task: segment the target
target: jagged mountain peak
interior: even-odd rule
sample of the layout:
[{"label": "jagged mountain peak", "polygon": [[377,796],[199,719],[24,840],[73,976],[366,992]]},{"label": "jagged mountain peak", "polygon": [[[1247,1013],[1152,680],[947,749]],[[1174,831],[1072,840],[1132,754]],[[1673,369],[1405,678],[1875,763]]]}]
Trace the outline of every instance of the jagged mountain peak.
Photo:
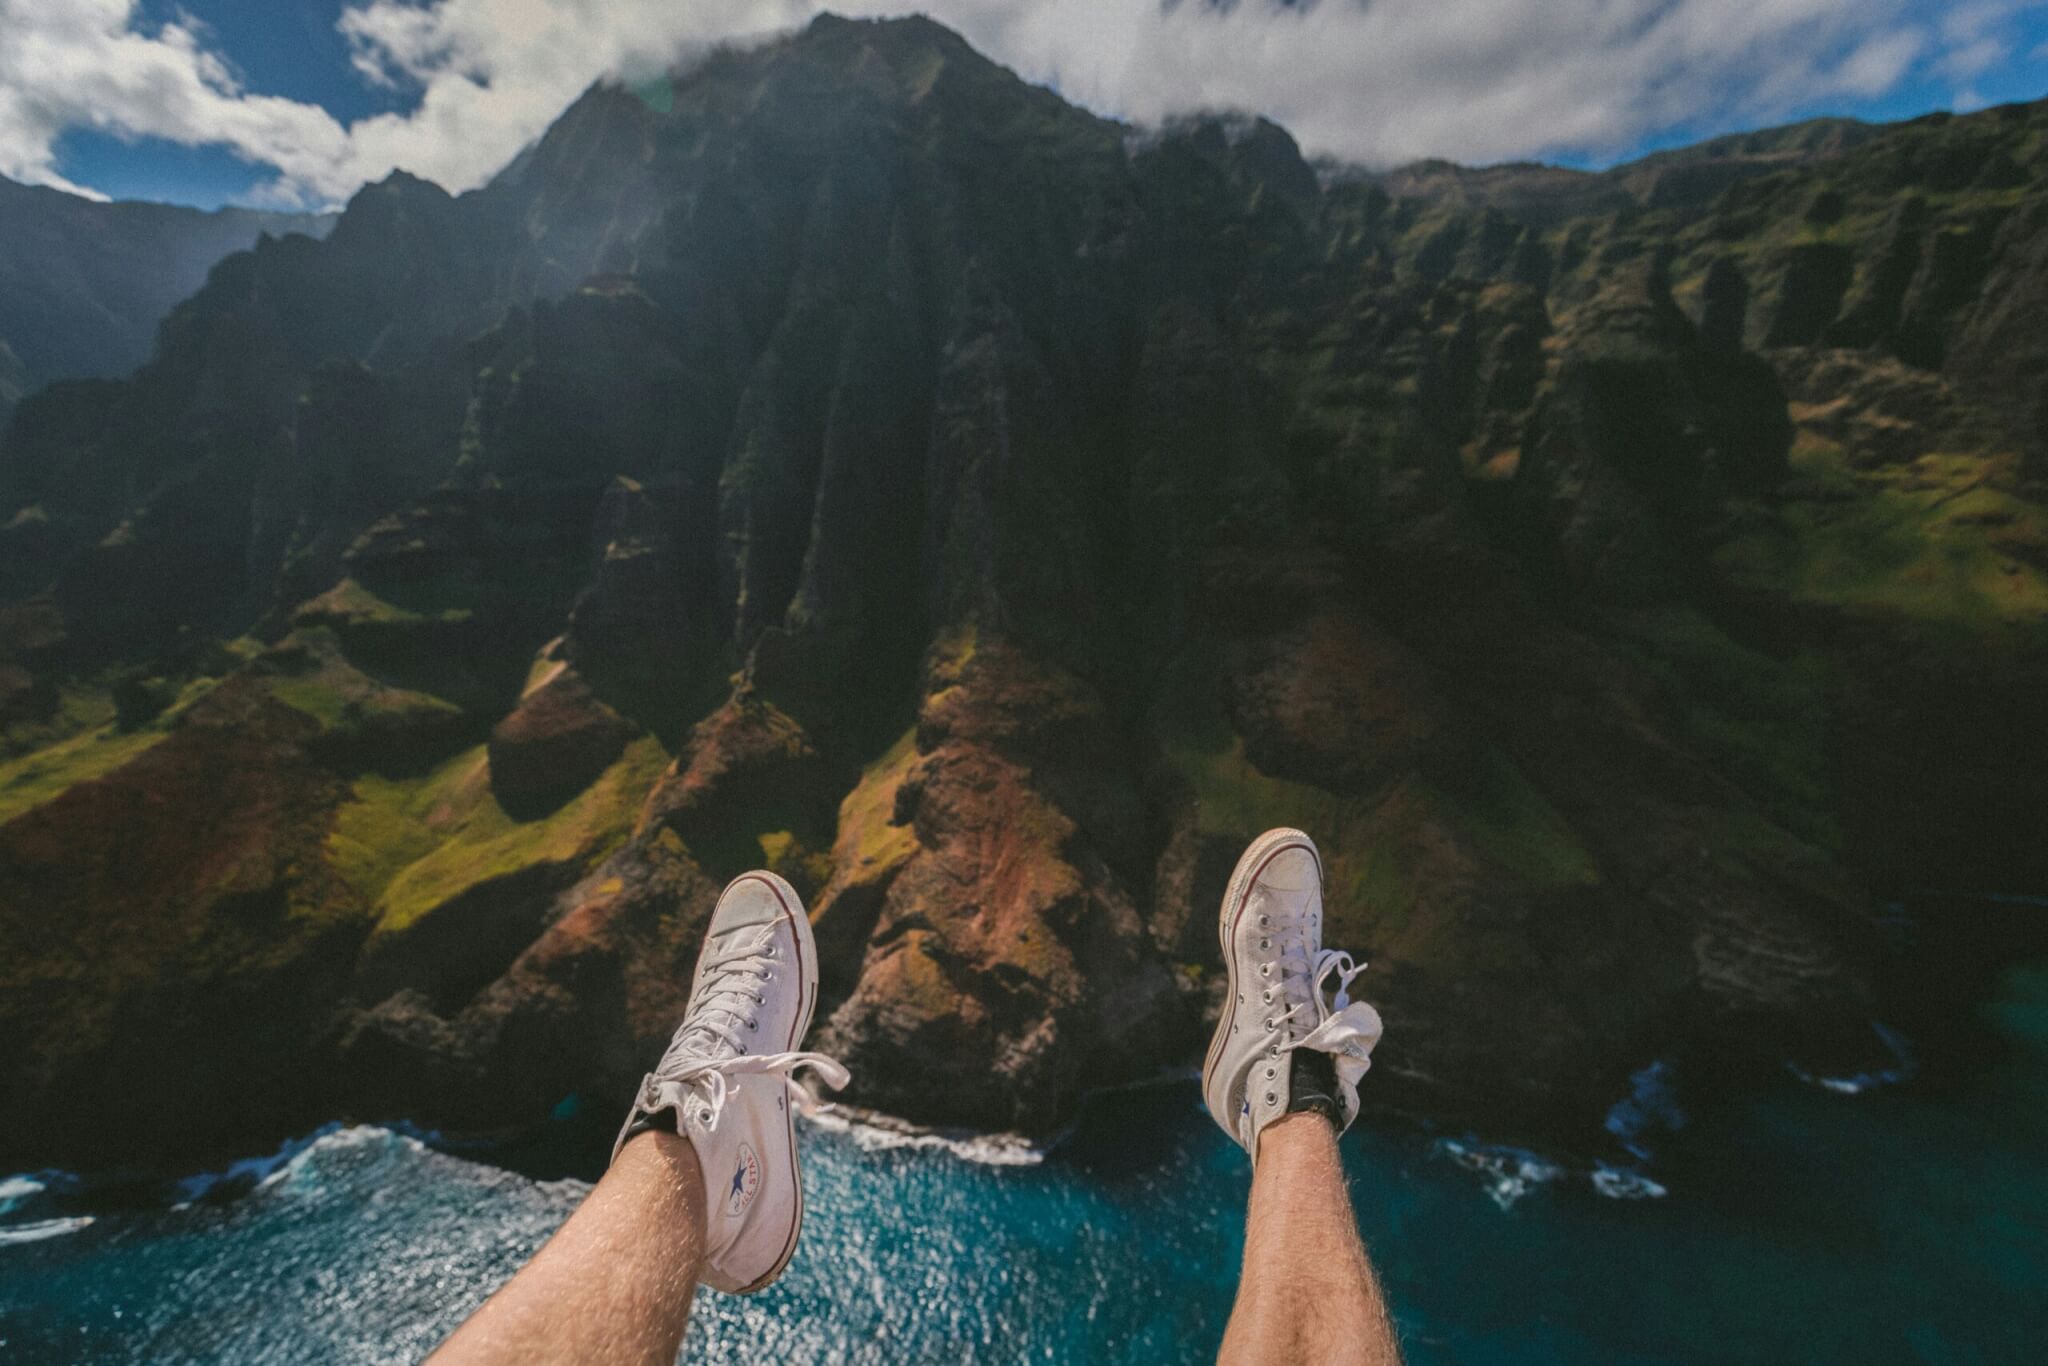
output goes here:
[{"label": "jagged mountain peak", "polygon": [[448,192],[437,183],[416,175],[402,168],[391,170],[383,179],[366,184],[350,198],[350,205],[366,196],[373,200],[379,197],[400,197],[418,195],[441,199],[451,198]]},{"label": "jagged mountain peak", "polygon": [[329,236],[339,250],[359,249],[390,234],[402,220],[430,221],[446,217],[457,198],[438,184],[402,170],[395,170],[379,181],[367,184],[350,197]]}]

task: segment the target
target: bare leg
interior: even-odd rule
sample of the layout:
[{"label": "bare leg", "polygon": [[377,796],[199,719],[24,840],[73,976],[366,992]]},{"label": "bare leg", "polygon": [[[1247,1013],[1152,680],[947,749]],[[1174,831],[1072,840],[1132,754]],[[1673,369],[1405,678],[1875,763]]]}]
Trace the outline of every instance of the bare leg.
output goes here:
[{"label": "bare leg", "polygon": [[697,1156],[688,1141],[672,1133],[647,1132],[630,1139],[593,1191],[541,1250],[463,1324],[430,1359],[441,1366],[466,1366],[470,1363],[656,1363],[673,1366],[688,1318],[704,1247],[704,1187]]},{"label": "bare leg", "polygon": [[1252,1188],[1244,1264],[1238,1295],[1218,1358],[1226,1363],[1354,1363],[1360,1366],[1398,1366],[1399,1352],[1384,1301],[1356,1228],[1337,1152],[1335,1131],[1321,1115],[1298,1112],[1278,1119],[1261,1132]]}]

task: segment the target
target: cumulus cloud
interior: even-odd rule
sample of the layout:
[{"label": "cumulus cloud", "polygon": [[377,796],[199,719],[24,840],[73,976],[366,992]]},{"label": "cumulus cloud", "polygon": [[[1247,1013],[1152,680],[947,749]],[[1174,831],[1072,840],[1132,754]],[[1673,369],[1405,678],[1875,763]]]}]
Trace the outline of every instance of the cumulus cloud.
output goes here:
[{"label": "cumulus cloud", "polygon": [[[1965,79],[2005,58],[2010,17],[2036,0],[1518,0],[924,0],[843,0],[828,7],[852,15],[925,9],[995,57],[1100,112],[1147,122],[1197,107],[1262,111],[1289,126],[1310,150],[1375,164],[1433,155],[1480,162],[1545,154],[1618,152],[1663,129],[1751,123],[1838,99],[1881,95],[1924,64]],[[0,174],[75,189],[60,176],[55,143],[71,127],[221,147],[277,173],[270,195],[281,202],[328,204],[400,166],[460,191],[488,180],[595,78],[656,71],[718,42],[752,40],[800,25],[822,7],[811,0],[356,0],[340,18],[360,78],[416,94],[408,110],[341,125],[318,107],[243,87],[212,36],[189,20],[144,24],[136,0],[0,0]]]},{"label": "cumulus cloud", "polygon": [[286,181],[296,184],[346,155],[350,133],[318,107],[240,89],[222,58],[205,47],[195,24],[174,22],[146,34],[135,29],[133,0],[0,0],[0,174],[90,194],[57,174],[54,143],[72,127],[96,128],[126,135],[153,135],[188,144],[224,144],[255,161],[277,167]]}]

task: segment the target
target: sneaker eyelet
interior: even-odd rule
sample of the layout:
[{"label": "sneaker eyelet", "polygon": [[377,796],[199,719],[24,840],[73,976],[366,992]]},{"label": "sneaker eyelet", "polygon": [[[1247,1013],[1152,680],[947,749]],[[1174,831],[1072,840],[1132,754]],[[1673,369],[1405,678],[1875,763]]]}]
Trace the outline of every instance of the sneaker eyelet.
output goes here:
[{"label": "sneaker eyelet", "polygon": [[758,1020],[749,1019],[747,1025],[749,1032],[757,1032],[758,1028]]},{"label": "sneaker eyelet", "polygon": [[1275,1022],[1272,1017],[1267,1017],[1264,1021],[1263,1027],[1268,1031],[1274,1030]]},{"label": "sneaker eyelet", "polygon": [[1262,929],[1270,925],[1270,916],[1262,914],[1258,919],[1258,923]]},{"label": "sneaker eyelet", "polygon": [[1267,1067],[1264,1071],[1265,1079],[1272,1080],[1276,1077],[1276,1070],[1271,1067]]},{"label": "sneaker eyelet", "polygon": [[1259,945],[1261,950],[1266,950],[1270,949],[1270,940],[1266,939],[1261,939]]},{"label": "sneaker eyelet", "polygon": [[1269,978],[1271,974],[1271,964],[1262,963],[1260,966],[1260,976]]},{"label": "sneaker eyelet", "polygon": [[1276,1103],[1276,1097],[1274,1093],[1268,1092],[1265,1097],[1265,1103],[1270,1106]]}]

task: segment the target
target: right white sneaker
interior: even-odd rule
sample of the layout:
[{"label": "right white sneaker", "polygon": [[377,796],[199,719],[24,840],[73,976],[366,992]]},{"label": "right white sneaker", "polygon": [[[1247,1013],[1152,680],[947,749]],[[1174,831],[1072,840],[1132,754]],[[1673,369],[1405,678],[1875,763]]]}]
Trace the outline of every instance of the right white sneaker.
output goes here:
[{"label": "right white sneaker", "polygon": [[654,1070],[646,1076],[612,1154],[668,1110],[676,1132],[690,1139],[698,1157],[706,1189],[706,1283],[728,1293],[749,1294],[771,1285],[787,1265],[798,1243],[804,1209],[791,1105],[808,1108],[812,1098],[792,1077],[797,1068],[811,1068],[836,1091],[850,1079],[845,1067],[821,1053],[795,1051],[809,1027],[818,985],[817,953],[805,909],[791,885],[772,873],[755,870],[728,884],[712,913],[684,1020]]},{"label": "right white sneaker", "polygon": [[[1370,1004],[1349,1001],[1345,991],[1359,971],[1348,954],[1321,948],[1322,872],[1319,853],[1310,837],[1295,829],[1270,830],[1250,844],[1235,868],[1220,909],[1219,937],[1228,975],[1228,994],[1204,1067],[1204,1099],[1215,1121],[1257,1161],[1259,1132],[1295,1107],[1292,1082],[1296,1049],[1328,1054],[1338,1094],[1328,1099],[1337,1112],[1329,1116],[1339,1133],[1348,1128],[1358,1112],[1357,1084],[1369,1067],[1371,1051],[1383,1032],[1381,1019]],[[1333,992],[1327,982],[1334,973],[1339,978]]]}]

